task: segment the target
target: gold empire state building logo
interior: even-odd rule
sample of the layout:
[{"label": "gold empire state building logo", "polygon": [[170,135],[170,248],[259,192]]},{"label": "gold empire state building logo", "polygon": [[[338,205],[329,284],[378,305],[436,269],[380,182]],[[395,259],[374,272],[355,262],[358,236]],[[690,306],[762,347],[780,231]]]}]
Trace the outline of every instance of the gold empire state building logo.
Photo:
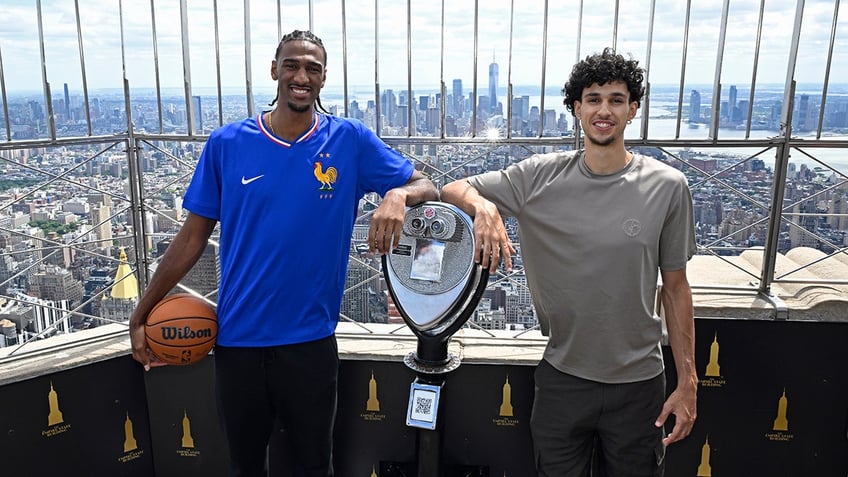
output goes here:
[{"label": "gold empire state building logo", "polygon": [[124,423],[124,431],[123,454],[117,460],[124,464],[139,458],[144,454],[144,450],[138,448],[137,442],[134,436],[133,423],[127,411]]},{"label": "gold empire state building logo", "polygon": [[137,449],[137,442],[134,436],[133,424],[127,411],[127,413],[124,425],[124,432],[125,436],[124,445],[124,453],[129,452]]},{"label": "gold empire state building logo", "polygon": [[767,440],[776,441],[790,441],[795,437],[789,432],[789,424],[787,416],[788,412],[788,400],[785,387],[778,401],[777,414],[773,422],[772,432],[766,433]]},{"label": "gold empire state building logo", "polygon": [[192,434],[191,423],[186,410],[184,410],[184,415],[182,419],[182,431],[181,448],[177,450],[177,454],[183,457],[190,457],[192,458],[200,456],[200,451],[195,449],[195,443]]},{"label": "gold empire state building logo", "polygon": [[718,363],[719,345],[717,339],[717,332],[714,337],[714,340],[710,348],[710,355],[709,362],[707,366],[705,375],[711,377],[717,377],[721,376],[720,371],[720,367]]},{"label": "gold empire state building logo", "polygon": [[720,388],[726,383],[720,372],[719,357],[720,348],[716,333],[710,347],[709,360],[705,370],[704,379],[699,380],[702,387],[715,387]]},{"label": "gold empire state building logo", "polygon": [[366,405],[366,411],[373,412],[380,412],[380,403],[377,397],[377,383],[372,369],[371,377],[369,381],[369,388],[368,399]]},{"label": "gold empire state building logo", "polygon": [[58,394],[53,387],[52,381],[50,385],[50,390],[48,394],[49,411],[48,420],[48,426],[52,426],[60,424],[64,422],[62,413],[59,408]]},{"label": "gold empire state building logo", "polygon": [[702,447],[701,457],[701,461],[698,467],[697,472],[697,477],[712,477],[711,471],[710,460],[711,448],[709,444],[708,435],[705,442],[705,443]]},{"label": "gold empire state building logo", "polygon": [[501,403],[499,407],[498,417],[492,420],[498,426],[514,427],[518,424],[519,420],[514,418],[514,412],[512,402],[512,388],[507,374],[501,392]]},{"label": "gold empire state building logo", "polygon": [[182,431],[183,429],[182,438],[182,442],[181,444],[183,448],[193,448],[195,447],[193,438],[191,434],[191,424],[189,419],[187,415],[187,411],[184,411],[184,416],[182,420]]},{"label": "gold empire state building logo", "polygon": [[52,437],[66,432],[71,429],[71,424],[65,424],[63,414],[59,408],[59,397],[51,380],[50,389],[48,393],[48,402],[49,412],[47,418],[48,424],[48,428],[42,432],[42,436],[47,437]]},{"label": "gold empire state building logo", "polygon": [[378,397],[378,384],[373,370],[372,369],[370,379],[368,383],[368,398],[365,404],[365,412],[361,413],[360,416],[364,421],[382,421],[386,419],[386,414],[381,412],[381,406]]},{"label": "gold empire state building logo", "polygon": [[778,412],[773,424],[773,430],[778,431],[788,431],[788,425],[787,412],[788,402],[785,389],[784,388],[782,396],[779,398],[778,405]]},{"label": "gold empire state building logo", "polygon": [[508,376],[507,375],[505,383],[502,389],[502,401],[499,412],[499,416],[504,417],[513,417],[513,408],[511,402],[511,386],[509,382]]}]

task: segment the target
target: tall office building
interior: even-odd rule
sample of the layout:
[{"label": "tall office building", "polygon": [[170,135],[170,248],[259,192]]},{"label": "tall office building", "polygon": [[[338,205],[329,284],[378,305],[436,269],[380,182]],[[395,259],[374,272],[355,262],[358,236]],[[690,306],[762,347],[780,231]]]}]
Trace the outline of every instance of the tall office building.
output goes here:
[{"label": "tall office building", "polygon": [[833,199],[830,213],[834,214],[826,219],[831,225],[833,230],[843,230],[848,229],[848,217],[843,217],[848,211],[848,196],[843,195],[838,191]]},{"label": "tall office building", "polygon": [[79,303],[84,293],[84,288],[81,282],[73,277],[72,273],[66,269],[51,265],[47,265],[41,270],[33,275],[30,285],[32,286],[30,290],[34,295],[43,300],[60,301],[66,300],[72,303]]},{"label": "tall office building", "polygon": [[[217,299],[217,290],[220,279],[220,260],[217,247],[207,244],[202,254],[180,283],[184,286],[206,297],[214,300]],[[156,245],[157,251],[157,255],[163,255],[173,240],[169,238],[161,241]],[[183,290],[177,287],[171,293],[181,292]]]},{"label": "tall office building", "polygon": [[16,266],[11,256],[7,254],[0,255],[0,294],[6,294],[11,282],[11,277],[15,274]]},{"label": "tall office building", "polygon": [[700,123],[701,121],[700,111],[701,107],[701,97],[700,93],[696,90],[692,90],[690,94],[689,111],[689,123]]},{"label": "tall office building", "polygon": [[731,121],[736,120],[737,116],[738,116],[736,112],[737,106],[737,89],[735,85],[731,85],[730,87],[728,105],[728,109],[727,116]]},{"label": "tall office building", "polygon": [[498,106],[497,92],[498,86],[498,64],[494,60],[494,54],[493,56],[493,61],[489,66],[489,89],[488,93],[489,101],[489,112],[492,114],[500,114],[500,110]]},{"label": "tall office building", "polygon": [[485,119],[490,115],[492,110],[490,101],[488,96],[484,95],[478,96],[477,112],[478,116]]},{"label": "tall office building", "polygon": [[799,247],[804,247],[817,248],[818,240],[815,235],[817,232],[817,226],[815,214],[817,213],[815,200],[806,200],[796,203],[793,207],[794,221],[797,227],[789,227],[789,237],[792,248]]},{"label": "tall office building", "polygon": [[64,82],[64,109],[65,119],[66,121],[70,119],[70,108],[69,95],[68,84]]},{"label": "tall office building", "polygon": [[552,109],[545,109],[543,113],[544,129],[546,131],[556,131],[558,126],[557,121],[556,114],[556,110]]},{"label": "tall office building", "polygon": [[183,284],[209,298],[217,301],[217,290],[220,279],[220,261],[217,247],[207,244],[201,256],[184,278]]},{"label": "tall office building", "polygon": [[113,238],[111,219],[111,207],[107,205],[98,205],[100,206],[91,207],[90,210],[92,225],[97,238],[98,246],[103,247],[109,247]]},{"label": "tall office building", "polygon": [[513,130],[518,130],[523,119],[521,115],[521,111],[523,110],[522,103],[522,98],[512,98],[511,116],[512,126]]},{"label": "tall office building", "polygon": [[201,101],[201,96],[192,96],[192,100],[191,102],[193,111],[192,112],[192,116],[194,123],[194,133],[203,133],[203,119]]},{"label": "tall office building", "polygon": [[388,121],[388,125],[393,126],[398,106],[396,97],[393,90],[387,88],[381,95],[381,115]]},{"label": "tall office building", "polygon": [[815,121],[813,112],[814,108],[810,100],[810,96],[807,94],[801,94],[795,114],[796,119],[795,122],[795,128],[801,131],[808,131],[813,130]]},{"label": "tall office building", "polygon": [[426,131],[430,133],[437,134],[440,130],[441,125],[440,122],[440,110],[438,104],[431,104],[429,108],[425,111],[425,127]]},{"label": "tall office building", "polygon": [[529,103],[531,99],[526,95],[519,97],[514,97],[512,101],[511,115],[514,125],[520,123],[518,122],[528,120],[530,107]]},{"label": "tall office building", "polygon": [[460,79],[453,79],[453,97],[454,111],[455,117],[463,117],[464,109],[463,105],[464,103],[462,80]]}]

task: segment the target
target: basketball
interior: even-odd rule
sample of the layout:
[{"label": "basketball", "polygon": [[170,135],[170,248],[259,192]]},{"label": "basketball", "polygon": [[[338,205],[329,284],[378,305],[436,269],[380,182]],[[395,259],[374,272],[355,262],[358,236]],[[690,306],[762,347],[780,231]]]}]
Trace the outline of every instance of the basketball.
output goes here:
[{"label": "basketball", "polygon": [[145,327],[146,342],[150,350],[160,361],[174,365],[187,365],[195,363],[206,357],[215,344],[217,336],[217,317],[215,309],[202,299],[187,293],[180,293],[165,297],[149,313]]}]

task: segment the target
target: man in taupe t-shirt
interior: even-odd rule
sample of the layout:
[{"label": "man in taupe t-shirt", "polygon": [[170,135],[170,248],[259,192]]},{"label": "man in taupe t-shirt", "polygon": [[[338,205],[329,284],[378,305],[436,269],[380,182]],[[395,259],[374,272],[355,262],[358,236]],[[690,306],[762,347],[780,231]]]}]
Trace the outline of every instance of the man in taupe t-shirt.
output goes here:
[{"label": "man in taupe t-shirt", "polygon": [[[501,171],[489,172],[444,186],[441,197],[473,216],[476,241],[482,245],[480,263],[494,272],[502,258],[510,271],[515,250],[508,239],[501,214],[518,218],[525,271],[543,333],[550,339],[535,374],[536,390],[531,422],[538,476],[589,476],[593,450],[603,475],[654,476],[663,474],[665,447],[688,436],[696,418],[697,375],[694,366],[694,324],[691,292],[686,275],[686,263],[696,251],[691,196],[682,172],[654,159],[626,151],[623,131],[635,115],[643,95],[643,71],[636,62],[607,49],[576,64],[564,89],[565,105],[581,123],[585,138],[585,150],[532,156]],[[653,312],[658,276],[662,275],[662,302],[679,384],[666,400],[661,346],[662,322]],[[666,436],[663,427],[670,414],[675,415],[674,428]]]}]

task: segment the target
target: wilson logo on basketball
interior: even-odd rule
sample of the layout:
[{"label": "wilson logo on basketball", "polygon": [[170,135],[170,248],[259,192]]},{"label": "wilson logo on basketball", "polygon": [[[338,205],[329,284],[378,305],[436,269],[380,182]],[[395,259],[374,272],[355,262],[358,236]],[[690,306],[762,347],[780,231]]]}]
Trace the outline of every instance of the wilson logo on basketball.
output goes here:
[{"label": "wilson logo on basketball", "polygon": [[177,340],[194,339],[209,338],[213,337],[213,331],[211,328],[193,329],[191,327],[187,326],[181,328],[172,326],[162,326],[161,331],[163,340]]},{"label": "wilson logo on basketball", "polygon": [[198,297],[185,293],[169,295],[160,301],[149,313],[145,327],[146,342],[151,353],[164,363],[180,365],[191,364],[200,360],[210,353],[216,342],[218,329],[216,312],[213,307]]}]

